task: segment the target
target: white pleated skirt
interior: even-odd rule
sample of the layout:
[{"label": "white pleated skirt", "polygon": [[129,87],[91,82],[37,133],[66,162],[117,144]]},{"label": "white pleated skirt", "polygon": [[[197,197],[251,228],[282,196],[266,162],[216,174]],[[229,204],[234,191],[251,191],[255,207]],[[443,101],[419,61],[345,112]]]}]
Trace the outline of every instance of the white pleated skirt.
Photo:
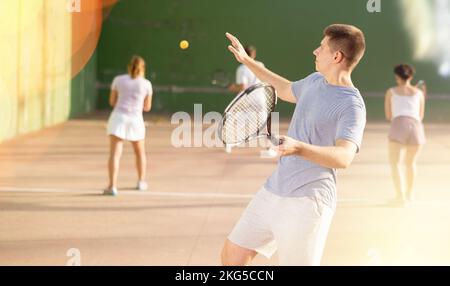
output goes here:
[{"label": "white pleated skirt", "polygon": [[145,133],[146,133],[144,121],[142,114],[130,114],[116,110],[114,110],[111,114],[108,121],[107,128],[107,135],[113,135],[127,141],[140,141],[145,139]]}]

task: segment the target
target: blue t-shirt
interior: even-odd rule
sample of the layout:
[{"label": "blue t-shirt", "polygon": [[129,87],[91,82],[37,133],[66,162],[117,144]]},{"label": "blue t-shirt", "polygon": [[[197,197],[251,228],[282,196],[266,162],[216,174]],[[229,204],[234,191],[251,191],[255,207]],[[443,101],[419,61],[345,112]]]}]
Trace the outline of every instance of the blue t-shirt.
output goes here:
[{"label": "blue t-shirt", "polygon": [[[288,132],[288,136],[300,141],[317,146],[334,146],[337,139],[344,139],[355,143],[359,153],[366,121],[366,111],[364,102],[357,88],[329,85],[321,73],[314,73],[304,79],[292,84],[292,91],[297,100],[296,106]],[[265,183],[265,189],[277,195],[284,197],[301,197],[308,196],[321,200],[333,208],[336,201],[336,170],[324,167],[307,160],[299,156],[287,156],[280,158],[277,168]]]}]

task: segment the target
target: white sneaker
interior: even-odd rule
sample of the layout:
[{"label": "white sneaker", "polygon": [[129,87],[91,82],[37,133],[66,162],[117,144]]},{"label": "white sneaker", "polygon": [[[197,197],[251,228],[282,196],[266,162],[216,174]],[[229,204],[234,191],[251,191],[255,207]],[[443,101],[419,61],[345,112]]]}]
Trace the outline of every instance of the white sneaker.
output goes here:
[{"label": "white sneaker", "polygon": [[108,188],[104,190],[103,195],[110,196],[116,196],[118,195],[118,191],[117,188],[113,187],[115,188]]},{"label": "white sneaker", "polygon": [[146,181],[139,181],[137,185],[136,189],[140,191],[147,191],[148,189],[148,185]]},{"label": "white sneaker", "polygon": [[226,153],[231,154],[232,152],[232,147],[230,146],[226,146],[225,151]]},{"label": "white sneaker", "polygon": [[275,150],[271,149],[266,149],[268,150],[264,150],[260,152],[260,157],[263,158],[267,159],[271,158],[275,158],[278,157],[278,154]]}]

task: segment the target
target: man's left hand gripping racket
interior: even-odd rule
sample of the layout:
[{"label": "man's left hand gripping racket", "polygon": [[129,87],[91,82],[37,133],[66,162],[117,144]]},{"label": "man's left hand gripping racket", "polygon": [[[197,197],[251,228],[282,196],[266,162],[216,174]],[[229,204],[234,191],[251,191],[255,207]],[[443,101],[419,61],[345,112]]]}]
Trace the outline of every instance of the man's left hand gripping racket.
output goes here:
[{"label": "man's left hand gripping racket", "polygon": [[269,139],[275,147],[283,143],[281,139],[271,134],[271,114],[274,112],[277,101],[276,91],[273,86],[263,83],[259,83],[248,88],[237,96],[229,105],[225,110],[221,124],[219,126],[218,134],[223,143],[228,146],[237,146],[255,139],[265,137]]}]

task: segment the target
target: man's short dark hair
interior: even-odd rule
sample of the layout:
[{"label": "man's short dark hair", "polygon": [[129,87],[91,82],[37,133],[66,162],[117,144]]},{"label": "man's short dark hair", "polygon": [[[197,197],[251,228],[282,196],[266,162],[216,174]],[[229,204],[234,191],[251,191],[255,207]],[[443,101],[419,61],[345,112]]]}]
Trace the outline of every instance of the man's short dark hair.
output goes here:
[{"label": "man's short dark hair", "polygon": [[340,51],[344,56],[348,63],[348,67],[353,67],[357,65],[362,58],[364,54],[365,50],[365,37],[363,32],[359,29],[354,26],[350,25],[340,24],[334,24],[327,27],[324,31],[324,35],[329,37],[329,44],[331,48],[335,51]]}]

